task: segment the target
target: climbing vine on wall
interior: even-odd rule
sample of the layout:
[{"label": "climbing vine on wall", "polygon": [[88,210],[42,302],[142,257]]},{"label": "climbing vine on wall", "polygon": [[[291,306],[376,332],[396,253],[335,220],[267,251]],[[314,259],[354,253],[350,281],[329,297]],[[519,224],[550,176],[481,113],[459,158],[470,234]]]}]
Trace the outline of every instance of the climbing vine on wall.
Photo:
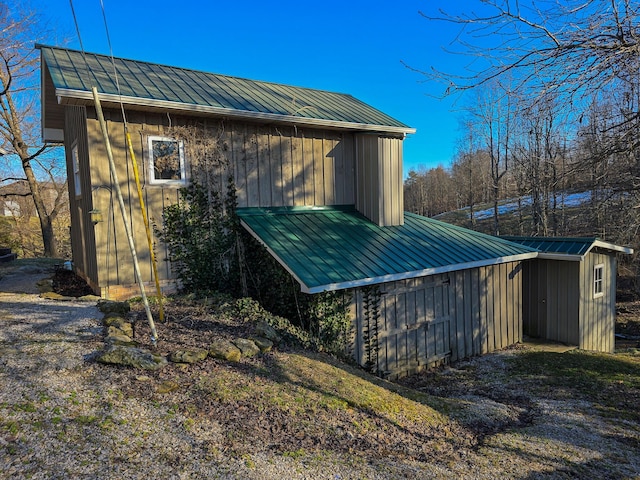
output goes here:
[{"label": "climbing vine on wall", "polygon": [[379,344],[379,331],[381,292],[377,285],[362,287],[363,309],[363,336],[365,359],[365,368],[372,373],[378,373],[379,369],[378,365],[380,345]]},{"label": "climbing vine on wall", "polygon": [[300,286],[288,272],[270,255],[264,247],[241,227],[236,211],[237,207],[236,190],[233,177],[234,167],[227,154],[228,147],[223,124],[215,124],[168,127],[166,134],[184,141],[190,172],[190,184],[181,190],[179,203],[164,208],[162,229],[156,228],[159,236],[168,246],[173,267],[184,291],[195,292],[220,291],[237,297],[251,296],[270,312],[286,318],[309,333],[310,340],[317,348],[343,355],[349,347],[351,321],[348,314],[351,296],[343,292],[328,292],[311,295],[300,292]]}]

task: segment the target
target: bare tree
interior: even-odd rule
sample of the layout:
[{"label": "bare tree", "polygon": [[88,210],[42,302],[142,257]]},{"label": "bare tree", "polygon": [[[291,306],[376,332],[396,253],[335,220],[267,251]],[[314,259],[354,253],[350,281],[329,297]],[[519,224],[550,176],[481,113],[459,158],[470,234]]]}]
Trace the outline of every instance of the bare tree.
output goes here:
[{"label": "bare tree", "polygon": [[42,29],[35,12],[22,11],[15,1],[10,9],[7,3],[1,2],[0,10],[0,145],[8,154],[17,156],[23,176],[16,178],[9,176],[0,179],[4,182],[19,179],[25,179],[29,186],[29,193],[33,201],[40,225],[45,256],[55,257],[58,253],[57,240],[54,231],[54,221],[64,202],[64,195],[59,195],[49,209],[45,203],[35,169],[38,162],[45,167],[43,173],[48,181],[55,180],[59,184],[57,176],[52,174],[53,170],[45,166],[43,155],[50,147],[40,142],[38,89],[39,77],[39,58],[34,48],[35,41],[42,35]]},{"label": "bare tree", "polygon": [[441,10],[436,15],[420,12],[428,20],[453,23],[461,29],[455,40],[451,51],[470,56],[475,60],[464,76],[438,71],[431,73],[430,77],[446,81],[447,93],[469,89],[503,76],[508,73],[511,78],[516,79],[515,89],[521,92],[554,93],[554,97],[574,100],[602,89],[615,88],[621,83],[635,84],[640,50],[640,4],[630,0],[481,0],[478,4],[480,13],[451,14]]}]

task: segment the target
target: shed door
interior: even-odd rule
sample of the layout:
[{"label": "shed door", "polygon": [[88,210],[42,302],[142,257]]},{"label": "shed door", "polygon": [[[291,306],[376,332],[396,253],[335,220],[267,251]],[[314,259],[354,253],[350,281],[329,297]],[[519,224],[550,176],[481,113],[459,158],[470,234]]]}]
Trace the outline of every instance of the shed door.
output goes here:
[{"label": "shed door", "polygon": [[449,339],[449,327],[450,317],[449,292],[450,286],[448,280],[428,283],[421,279],[404,282],[396,282],[396,288],[383,292],[381,300],[381,312],[378,339],[379,350],[378,355],[379,367],[382,372],[392,373],[410,371],[433,363],[451,354]]}]

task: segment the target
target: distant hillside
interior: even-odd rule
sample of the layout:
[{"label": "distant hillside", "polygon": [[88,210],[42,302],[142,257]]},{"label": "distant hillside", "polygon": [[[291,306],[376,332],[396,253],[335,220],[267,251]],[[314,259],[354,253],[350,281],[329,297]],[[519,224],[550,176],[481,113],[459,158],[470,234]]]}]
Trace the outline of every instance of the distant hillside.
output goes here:
[{"label": "distant hillside", "polygon": [[[556,206],[555,214],[551,206],[548,210],[548,236],[595,236],[598,232],[590,231],[588,218],[590,211],[591,192],[574,192],[557,195]],[[499,203],[499,220],[500,234],[507,235],[534,235],[531,208],[532,198],[527,196],[519,199],[515,198],[504,200]],[[437,215],[435,219],[485,233],[492,234],[494,221],[493,217],[494,211],[493,203],[484,203],[473,206],[474,224],[471,220],[470,208],[466,207]]]}]

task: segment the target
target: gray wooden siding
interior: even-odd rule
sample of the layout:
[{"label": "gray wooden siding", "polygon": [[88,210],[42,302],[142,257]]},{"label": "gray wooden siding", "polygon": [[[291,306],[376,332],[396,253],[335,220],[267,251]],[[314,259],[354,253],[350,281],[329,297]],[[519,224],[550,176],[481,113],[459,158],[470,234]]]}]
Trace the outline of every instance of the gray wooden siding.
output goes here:
[{"label": "gray wooden siding", "polygon": [[[64,129],[66,149],[66,158],[68,177],[68,185],[71,221],[71,237],[74,266],[87,280],[94,289],[98,284],[98,273],[95,258],[95,238],[89,212],[93,209],[91,189],[92,190],[86,124],[86,113],[84,107],[66,106],[65,111],[65,124]],[[76,189],[72,163],[72,145],[77,145],[79,170],[81,182],[81,196],[75,196]]]},{"label": "gray wooden siding", "polygon": [[[202,121],[204,126],[220,133],[220,145],[224,154],[224,161],[211,161],[208,179],[223,188],[230,172],[234,175],[236,185],[239,207],[269,206],[339,205],[355,203],[355,163],[353,134],[347,133],[298,129],[286,127],[268,127],[250,124],[210,122]],[[101,287],[135,284],[135,279],[130,252],[115,193],[110,190],[111,181],[105,148],[94,110],[89,108],[87,127],[91,141],[89,148],[92,176],[92,182],[86,191],[93,191],[93,206],[103,212],[104,221],[95,226],[98,281]],[[168,135],[170,131],[167,116],[141,113],[128,113],[128,124],[141,177],[150,222],[161,227],[163,208],[178,201],[179,186],[151,185],[147,183],[148,167],[147,136],[152,135]],[[136,246],[144,281],[152,281],[152,268],[124,131],[120,113],[106,110],[105,114],[112,148]],[[154,235],[160,281],[172,278],[167,248]],[[184,125],[184,119],[172,118],[172,125]],[[189,145],[185,145],[187,152],[187,169],[189,169]]]},{"label": "gray wooden siding", "polygon": [[[443,360],[453,361],[494,351],[522,341],[522,273],[519,261],[505,264],[382,284],[380,288],[382,293],[378,326],[378,370],[390,378],[402,376],[422,370]],[[364,339],[366,327],[362,290],[357,289],[353,296],[351,311],[355,334],[353,356],[359,364],[365,365],[367,358]]]},{"label": "gray wooden siding", "polygon": [[403,187],[402,168],[402,139],[360,134],[355,136],[356,148],[357,191],[356,208],[369,219],[380,226],[400,225],[404,223]]},{"label": "gray wooden siding", "polygon": [[579,303],[580,291],[579,282],[580,262],[538,259],[530,262],[526,262],[524,268],[525,284],[523,325],[524,333],[533,337],[538,337],[573,345],[579,345],[578,328],[580,317],[580,308]]},{"label": "gray wooden siding", "polygon": [[[579,330],[579,345],[580,349],[613,353],[615,346],[615,316],[616,272],[617,264],[615,255],[610,255],[593,252],[588,254],[580,266],[581,285],[580,296],[581,320]],[[603,281],[603,295],[595,298],[593,294],[594,276],[594,267],[599,264],[604,264]]]}]

